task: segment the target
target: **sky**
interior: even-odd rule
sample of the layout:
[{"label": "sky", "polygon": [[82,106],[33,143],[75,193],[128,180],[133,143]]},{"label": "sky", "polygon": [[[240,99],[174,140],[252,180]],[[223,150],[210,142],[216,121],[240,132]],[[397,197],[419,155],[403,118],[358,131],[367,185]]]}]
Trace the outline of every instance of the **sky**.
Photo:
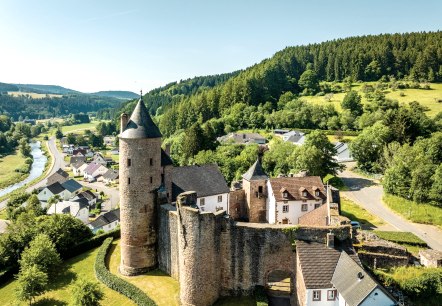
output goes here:
[{"label": "sky", "polygon": [[0,0],[0,82],[11,83],[57,85],[85,92],[93,92],[103,90],[129,90],[134,92],[147,91],[171,82],[198,76],[224,73],[246,68],[267,58],[285,47],[319,42],[345,37],[372,34],[442,30],[442,0],[372,0],[368,1],[346,0],[331,1],[327,0],[267,0],[179,0],[175,1],[127,0],[122,1],[110,0]]}]

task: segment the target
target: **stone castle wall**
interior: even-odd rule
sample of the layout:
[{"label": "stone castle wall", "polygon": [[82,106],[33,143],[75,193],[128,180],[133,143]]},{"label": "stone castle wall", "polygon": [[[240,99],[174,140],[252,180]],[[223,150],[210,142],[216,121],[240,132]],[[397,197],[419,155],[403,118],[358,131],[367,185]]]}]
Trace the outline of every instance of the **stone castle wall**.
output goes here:
[{"label": "stone castle wall", "polygon": [[[349,226],[343,226],[316,228],[306,227],[292,227],[284,225],[277,225],[235,222],[223,212],[213,213],[200,213],[197,209],[186,206],[176,207],[169,204],[161,206],[159,217],[159,247],[158,251],[159,268],[180,281],[180,297],[182,305],[209,306],[221,296],[250,294],[257,285],[265,286],[268,274],[275,270],[281,270],[289,272],[292,278],[291,283],[296,285],[296,254],[292,245],[293,239],[298,239],[325,243],[327,233],[331,232],[335,234],[336,239],[343,240],[351,237]],[[297,298],[293,289],[292,300]]]},{"label": "stone castle wall", "polygon": [[[247,207],[247,213],[249,218],[249,222],[258,223],[263,223],[267,222],[266,217],[266,202],[268,193],[267,188],[266,180],[253,180],[249,182],[245,179],[243,179],[243,188],[245,192]],[[262,193],[259,192],[259,187],[262,187]]]},{"label": "stone castle wall", "polygon": [[[157,241],[156,206],[156,197],[153,191],[161,185],[160,167],[161,157],[159,148],[161,144],[161,138],[145,139],[128,139],[120,138],[120,163],[125,166],[120,167],[119,173],[121,236],[121,258],[120,273],[127,275],[133,275],[141,273],[155,267],[157,263],[157,254],[156,249]],[[150,159],[152,159],[152,165],[150,165]]]},{"label": "stone castle wall", "polygon": [[246,201],[245,197],[245,193],[243,189],[238,189],[240,190],[231,190],[229,194],[229,213],[230,217],[234,220],[244,220],[248,219],[247,214]]}]

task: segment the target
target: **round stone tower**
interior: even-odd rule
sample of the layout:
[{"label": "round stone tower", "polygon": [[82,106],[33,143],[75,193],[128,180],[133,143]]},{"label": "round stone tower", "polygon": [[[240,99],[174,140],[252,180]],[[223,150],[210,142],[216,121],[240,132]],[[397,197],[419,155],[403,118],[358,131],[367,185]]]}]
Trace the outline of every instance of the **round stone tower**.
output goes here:
[{"label": "round stone tower", "polygon": [[120,165],[119,175],[120,207],[121,249],[121,256],[120,273],[128,276],[140,274],[156,267],[157,261],[156,245],[157,241],[156,190],[161,186],[161,133],[151,118],[146,107],[140,98],[130,118],[123,114],[121,118],[121,129],[119,137]]}]

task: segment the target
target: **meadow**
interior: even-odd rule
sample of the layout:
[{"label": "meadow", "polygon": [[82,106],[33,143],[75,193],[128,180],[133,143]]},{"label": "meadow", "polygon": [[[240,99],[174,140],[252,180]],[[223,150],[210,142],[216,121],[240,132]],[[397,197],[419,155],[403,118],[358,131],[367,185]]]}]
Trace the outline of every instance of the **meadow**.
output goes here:
[{"label": "meadow", "polygon": [[[442,102],[437,102],[442,99],[442,83],[430,83],[430,90],[422,89],[414,89],[410,88],[404,89],[398,89],[394,91],[391,89],[383,90],[387,98],[396,100],[401,104],[406,104],[415,101],[428,108],[427,115],[433,118],[437,113],[442,111]],[[328,105],[334,105],[337,111],[342,112],[341,103],[346,93],[334,93],[329,103],[324,96],[305,96],[301,98],[304,100],[315,104]],[[364,83],[356,83],[352,85],[352,90],[356,91],[361,95],[363,104],[368,102],[362,90],[363,84],[374,85],[374,82],[368,82]]]},{"label": "meadow", "polygon": [[62,130],[63,134],[71,133],[76,132],[80,132],[80,131],[84,132],[85,130],[89,130],[94,131],[96,126],[98,125],[99,121],[92,121],[89,123],[85,123],[67,126],[62,126]]},{"label": "meadow", "polygon": [[17,151],[13,154],[4,156],[0,158],[0,189],[1,189],[21,181],[29,175],[26,173],[21,173],[13,171],[18,168],[22,168],[25,164],[25,158]]}]

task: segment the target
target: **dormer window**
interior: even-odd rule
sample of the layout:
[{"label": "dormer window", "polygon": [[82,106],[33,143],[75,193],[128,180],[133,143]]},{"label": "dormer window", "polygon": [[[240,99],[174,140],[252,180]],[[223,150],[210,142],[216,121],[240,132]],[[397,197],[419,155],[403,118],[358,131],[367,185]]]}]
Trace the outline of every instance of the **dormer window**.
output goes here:
[{"label": "dormer window", "polygon": [[320,194],[319,190],[316,190],[315,192],[315,196],[317,196],[317,198]]},{"label": "dormer window", "polygon": [[289,192],[285,191],[283,193],[283,198],[288,198],[288,193]]},{"label": "dormer window", "polygon": [[302,193],[303,197],[307,197],[307,191],[303,191]]}]

